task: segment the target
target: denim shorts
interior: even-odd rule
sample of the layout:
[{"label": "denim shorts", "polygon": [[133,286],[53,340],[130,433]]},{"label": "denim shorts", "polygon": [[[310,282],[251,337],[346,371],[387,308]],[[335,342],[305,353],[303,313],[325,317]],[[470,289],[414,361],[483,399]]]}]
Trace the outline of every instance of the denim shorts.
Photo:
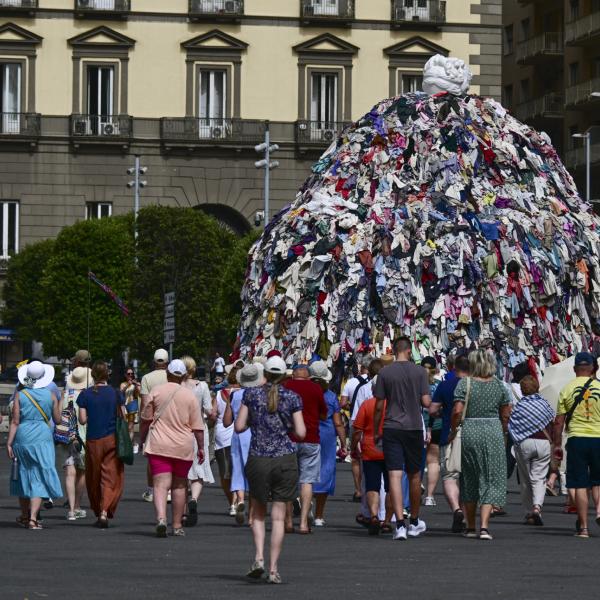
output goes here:
[{"label": "denim shorts", "polygon": [[313,484],[320,481],[321,460],[320,457],[320,444],[308,443],[297,443],[297,453],[299,476],[299,484]]}]

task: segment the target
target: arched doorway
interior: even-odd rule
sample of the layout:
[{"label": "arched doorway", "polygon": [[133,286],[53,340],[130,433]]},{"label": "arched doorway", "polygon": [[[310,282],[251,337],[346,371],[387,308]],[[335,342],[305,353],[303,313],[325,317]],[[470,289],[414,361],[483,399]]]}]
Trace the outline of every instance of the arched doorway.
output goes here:
[{"label": "arched doorway", "polygon": [[221,204],[204,204],[194,207],[215,218],[221,225],[239,236],[243,236],[250,232],[252,228],[244,216],[234,209],[228,206]]}]

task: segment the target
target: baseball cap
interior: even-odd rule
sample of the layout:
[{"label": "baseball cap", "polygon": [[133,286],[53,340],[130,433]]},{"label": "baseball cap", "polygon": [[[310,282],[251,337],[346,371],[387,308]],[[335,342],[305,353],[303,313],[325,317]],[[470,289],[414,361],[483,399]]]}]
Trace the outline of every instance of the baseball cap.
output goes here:
[{"label": "baseball cap", "polygon": [[187,370],[185,365],[182,360],[178,359],[174,359],[168,364],[167,371],[173,375],[179,376],[183,376],[187,374]]},{"label": "baseball cap", "polygon": [[71,360],[72,361],[76,361],[84,363],[89,363],[91,360],[91,356],[88,350],[82,349],[77,351]]},{"label": "baseball cap", "polygon": [[166,350],[161,348],[162,349],[157,349],[154,354],[154,362],[159,363],[163,363],[168,362],[169,358],[169,354]]},{"label": "baseball cap", "polygon": [[590,366],[594,365],[595,359],[591,353],[587,352],[580,352],[576,354],[574,362],[575,366],[583,366],[587,365]]},{"label": "baseball cap", "polygon": [[277,356],[273,356],[266,361],[265,367],[265,371],[274,374],[278,374],[283,375],[287,373],[287,366],[285,362],[281,357]]}]

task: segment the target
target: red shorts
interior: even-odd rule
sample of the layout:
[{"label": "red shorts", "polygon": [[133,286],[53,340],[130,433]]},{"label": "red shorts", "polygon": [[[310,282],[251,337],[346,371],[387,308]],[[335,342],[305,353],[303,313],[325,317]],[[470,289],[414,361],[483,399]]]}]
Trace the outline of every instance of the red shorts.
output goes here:
[{"label": "red shorts", "polygon": [[193,463],[193,460],[184,460],[170,457],[148,454],[147,456],[149,463],[151,472],[153,476],[159,475],[165,473],[170,473],[179,478],[187,479],[189,471]]}]

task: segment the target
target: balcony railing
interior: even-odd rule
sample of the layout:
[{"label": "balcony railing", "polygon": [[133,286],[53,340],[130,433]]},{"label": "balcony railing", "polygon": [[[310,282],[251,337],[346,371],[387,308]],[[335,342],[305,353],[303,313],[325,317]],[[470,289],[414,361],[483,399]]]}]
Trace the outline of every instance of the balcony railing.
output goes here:
[{"label": "balcony railing", "polygon": [[[573,169],[587,165],[586,164],[586,152],[585,145],[568,151],[565,156],[565,164],[569,169]],[[595,164],[600,163],[600,143],[592,143],[590,146],[590,164]]]},{"label": "balcony railing", "polygon": [[600,98],[592,96],[593,93],[600,93],[600,76],[577,85],[566,88],[565,95],[565,105],[570,106],[588,103],[600,100]]},{"label": "balcony railing", "polygon": [[324,21],[328,22],[349,21],[353,20],[355,16],[354,0],[300,0],[300,14],[302,19],[313,22]]},{"label": "balcony railing", "polygon": [[237,119],[216,119],[189,117],[177,118],[161,118],[160,125],[160,135],[164,145],[202,145],[206,144],[215,145],[245,145],[243,144],[253,145],[264,139],[265,127],[264,121],[260,121]]},{"label": "balcony railing", "polygon": [[244,15],[244,0],[189,0],[189,13],[192,18],[216,18],[220,19],[227,18],[235,18]]},{"label": "balcony railing", "polygon": [[600,35],[600,10],[580,19],[579,19],[566,24],[565,31],[565,39],[566,43],[571,44],[581,43],[590,41]]},{"label": "balcony railing", "polygon": [[9,10],[13,12],[22,11],[29,11],[34,10],[38,8],[38,0],[0,0],[0,10],[5,9]]},{"label": "balcony railing", "polygon": [[530,120],[536,118],[564,118],[564,97],[560,94],[551,93],[539,98],[518,105],[516,111],[516,115],[519,120],[524,121]]},{"label": "balcony railing", "polygon": [[109,143],[113,141],[121,142],[128,139],[132,136],[132,117],[125,115],[95,115],[77,114],[70,117],[70,133],[73,139],[79,139],[83,140],[90,139],[96,141]]},{"label": "balcony railing", "polygon": [[404,26],[409,23],[428,24],[443,24],[446,20],[446,2],[441,0],[392,0],[392,23],[398,25]]},{"label": "balcony railing", "polygon": [[75,10],[79,13],[85,16],[90,14],[103,13],[103,15],[108,15],[112,14],[118,16],[123,16],[130,12],[131,6],[130,0],[75,0]]},{"label": "balcony railing", "polygon": [[301,120],[296,123],[296,142],[301,145],[328,146],[337,139],[342,132],[349,124],[348,122],[335,122],[309,121]]},{"label": "balcony railing", "polygon": [[529,39],[518,44],[517,51],[517,62],[524,63],[537,58],[550,56],[555,57],[559,57],[564,55],[564,42],[562,32],[546,32],[538,36]]},{"label": "balcony railing", "polygon": [[0,113],[0,138],[5,139],[17,140],[22,139],[34,139],[39,137],[41,132],[41,115],[36,113]]}]

